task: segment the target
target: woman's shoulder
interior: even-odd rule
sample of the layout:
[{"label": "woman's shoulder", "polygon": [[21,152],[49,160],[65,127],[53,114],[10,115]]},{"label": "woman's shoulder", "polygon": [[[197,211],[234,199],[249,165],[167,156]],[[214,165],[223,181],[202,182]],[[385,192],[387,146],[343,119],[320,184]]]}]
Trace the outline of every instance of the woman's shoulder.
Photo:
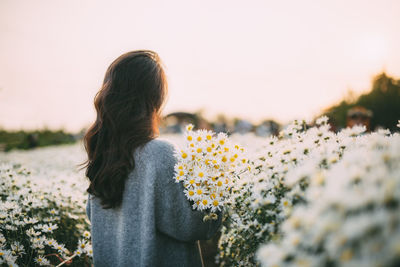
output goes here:
[{"label": "woman's shoulder", "polygon": [[168,140],[160,138],[157,138],[150,141],[143,145],[141,149],[137,152],[140,152],[140,157],[147,157],[155,158],[160,161],[169,159],[174,158],[174,156],[177,150],[177,146],[175,144]]},{"label": "woman's shoulder", "polygon": [[166,139],[160,138],[156,138],[150,141],[145,144],[145,150],[149,150],[161,153],[173,153],[177,149],[175,144],[170,141]]}]

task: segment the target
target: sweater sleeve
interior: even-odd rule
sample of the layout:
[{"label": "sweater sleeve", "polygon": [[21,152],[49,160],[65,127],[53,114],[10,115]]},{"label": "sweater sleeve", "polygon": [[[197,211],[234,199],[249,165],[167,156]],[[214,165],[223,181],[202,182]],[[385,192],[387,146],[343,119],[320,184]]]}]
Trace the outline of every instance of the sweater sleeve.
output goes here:
[{"label": "sweater sleeve", "polygon": [[186,242],[209,239],[217,232],[221,225],[222,219],[222,212],[218,212],[218,219],[203,222],[204,212],[193,210],[189,201],[184,194],[184,188],[181,183],[177,183],[173,180],[174,172],[174,166],[176,162],[174,155],[174,146],[169,144],[156,156],[160,158],[157,162],[155,197],[156,201],[155,205],[156,221],[156,226],[159,231],[178,240]]}]

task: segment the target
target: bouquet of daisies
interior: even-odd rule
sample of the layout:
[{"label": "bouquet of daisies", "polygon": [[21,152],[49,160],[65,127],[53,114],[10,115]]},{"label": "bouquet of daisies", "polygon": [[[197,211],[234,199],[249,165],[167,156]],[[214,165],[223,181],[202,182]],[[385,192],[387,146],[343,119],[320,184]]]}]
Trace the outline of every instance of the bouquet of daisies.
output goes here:
[{"label": "bouquet of daisies", "polygon": [[205,220],[210,218],[217,219],[215,212],[222,209],[225,204],[230,201],[231,188],[235,183],[239,176],[237,176],[247,168],[247,160],[244,156],[244,149],[238,145],[232,144],[225,133],[221,133],[217,134],[211,131],[203,130],[193,131],[193,125],[187,125],[184,135],[185,141],[184,148],[176,154],[178,160],[175,166],[175,174],[174,178],[177,183],[182,182],[184,186],[184,192],[187,198],[193,205],[193,209],[207,211],[208,215],[205,216]]}]

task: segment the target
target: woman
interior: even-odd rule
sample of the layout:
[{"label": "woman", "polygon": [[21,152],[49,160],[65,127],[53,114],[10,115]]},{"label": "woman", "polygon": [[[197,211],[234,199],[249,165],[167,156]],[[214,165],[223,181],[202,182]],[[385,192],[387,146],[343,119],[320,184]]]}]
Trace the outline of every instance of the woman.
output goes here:
[{"label": "woman", "polygon": [[167,85],[166,78],[157,53],[150,51],[133,51],[122,55],[111,64],[106,72],[102,88],[97,94],[94,102],[97,113],[97,119],[87,132],[84,138],[85,147],[88,155],[86,174],[90,181],[87,191],[89,195],[87,207],[87,214],[91,224],[94,266],[202,266],[201,254],[199,250],[198,240],[209,239],[215,234],[222,220],[203,222],[204,213],[193,211],[183,192],[183,186],[174,182],[174,146],[167,142],[157,139],[159,115],[166,97]]}]

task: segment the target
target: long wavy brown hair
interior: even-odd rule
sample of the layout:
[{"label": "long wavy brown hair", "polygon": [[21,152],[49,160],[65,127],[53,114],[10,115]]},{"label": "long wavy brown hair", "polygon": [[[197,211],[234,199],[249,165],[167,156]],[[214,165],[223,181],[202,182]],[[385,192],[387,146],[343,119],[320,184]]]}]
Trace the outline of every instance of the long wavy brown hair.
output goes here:
[{"label": "long wavy brown hair", "polygon": [[158,124],[160,120],[160,113],[167,94],[167,86],[166,77],[159,58],[155,52],[147,50],[139,50],[126,53],[117,58],[108,68],[101,88],[95,97],[94,104],[97,114],[97,118],[87,131],[84,137],[84,144],[88,157],[81,168],[86,168],[86,175],[90,181],[87,192],[99,198],[103,208],[114,208],[121,204],[126,179],[135,166],[133,151],[158,136]]}]

